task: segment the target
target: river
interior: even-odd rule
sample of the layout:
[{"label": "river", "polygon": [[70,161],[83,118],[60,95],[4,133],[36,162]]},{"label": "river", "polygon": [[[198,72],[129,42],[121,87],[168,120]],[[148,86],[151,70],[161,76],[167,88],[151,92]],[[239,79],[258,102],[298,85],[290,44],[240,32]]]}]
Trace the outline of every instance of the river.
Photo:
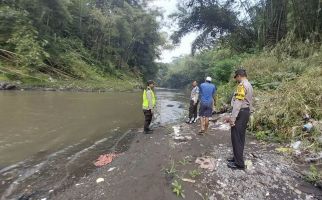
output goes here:
[{"label": "river", "polygon": [[[111,150],[120,139],[130,130],[141,128],[143,121],[143,114],[141,108],[141,93],[129,92],[94,93],[66,92],[15,91],[0,93],[0,180],[0,196],[4,197],[19,198],[26,196],[26,185],[33,187],[41,187],[40,182],[46,182],[47,186],[59,187],[70,179],[84,174],[93,169],[92,163],[100,154]],[[184,103],[186,99],[183,94],[177,91],[158,89],[157,94],[158,102],[156,115],[153,126],[160,126],[174,122],[182,118],[184,114]]]}]

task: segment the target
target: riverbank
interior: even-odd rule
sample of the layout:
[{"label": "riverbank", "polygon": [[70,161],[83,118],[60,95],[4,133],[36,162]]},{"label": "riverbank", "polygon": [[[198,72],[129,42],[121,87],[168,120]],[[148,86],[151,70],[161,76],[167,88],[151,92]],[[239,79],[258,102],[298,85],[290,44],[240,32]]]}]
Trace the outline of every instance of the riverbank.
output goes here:
[{"label": "riverbank", "polygon": [[115,79],[108,79],[104,81],[67,81],[45,82],[22,83],[18,81],[6,81],[0,82],[1,85],[5,85],[0,90],[12,90],[33,91],[33,90],[40,91],[67,91],[90,92],[98,92],[129,91],[139,91],[142,86],[142,81],[134,79],[124,81],[120,79],[119,80]]},{"label": "riverbank", "polygon": [[[53,199],[107,199],[111,200],[130,199],[152,200],[157,199],[164,200],[179,199],[173,192],[173,189],[177,189],[179,196],[184,195],[187,200],[207,199],[322,199],[322,191],[302,179],[299,169],[291,157],[276,152],[277,145],[264,143],[248,138],[245,153],[248,169],[244,171],[233,171],[227,168],[225,159],[231,155],[230,135],[227,126],[222,125],[222,115],[215,123],[211,123],[210,133],[202,137],[196,134],[199,128],[197,124],[193,125],[180,124],[158,128],[150,135],[144,135],[142,131],[138,131],[128,150],[122,154],[109,165],[99,168],[92,173],[81,178],[70,187],[59,191],[48,191],[46,198]],[[210,160],[202,169],[195,161],[203,157]],[[97,184],[97,180],[102,181]]]},{"label": "riverbank", "polygon": [[108,91],[134,91],[142,87],[143,82],[141,77],[129,72],[119,72],[118,74],[110,75],[99,73],[93,70],[88,70],[86,74],[85,78],[74,78],[70,76],[60,76],[47,74],[38,72],[36,73],[29,73],[24,71],[24,70],[13,67],[6,66],[5,68],[1,66],[0,62],[0,90],[27,90],[50,91],[81,91],[88,92],[99,91],[103,92]]}]

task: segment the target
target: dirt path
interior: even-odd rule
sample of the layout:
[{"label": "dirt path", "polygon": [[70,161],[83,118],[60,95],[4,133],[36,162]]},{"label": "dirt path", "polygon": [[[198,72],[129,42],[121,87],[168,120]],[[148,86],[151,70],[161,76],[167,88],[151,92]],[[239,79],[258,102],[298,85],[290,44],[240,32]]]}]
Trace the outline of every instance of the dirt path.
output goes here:
[{"label": "dirt path", "polygon": [[[138,133],[129,150],[121,155],[109,165],[101,168],[89,175],[82,178],[74,185],[65,191],[53,192],[51,197],[58,200],[67,199],[84,199],[93,200],[97,199],[112,200],[126,200],[130,199],[145,200],[165,200],[180,199],[172,191],[172,184],[176,179],[184,191],[185,199],[190,200],[207,199],[211,200],[220,199],[243,199],[247,200],[258,199],[322,199],[322,192],[311,185],[302,181],[301,176],[297,171],[296,166],[290,158],[276,153],[274,145],[265,145],[248,138],[245,153],[249,169],[245,171],[233,171],[227,168],[225,159],[231,155],[230,135],[229,130],[222,130],[227,127],[213,124],[207,136],[197,136],[198,125],[179,124],[174,128],[170,126],[157,129],[154,134],[148,135]],[[211,171],[207,169],[202,169],[195,162],[197,158],[203,156],[208,156],[213,160],[215,169]],[[104,182],[96,183],[97,178],[104,178]],[[185,182],[184,178],[196,183]],[[174,130],[177,132],[175,140]]]}]

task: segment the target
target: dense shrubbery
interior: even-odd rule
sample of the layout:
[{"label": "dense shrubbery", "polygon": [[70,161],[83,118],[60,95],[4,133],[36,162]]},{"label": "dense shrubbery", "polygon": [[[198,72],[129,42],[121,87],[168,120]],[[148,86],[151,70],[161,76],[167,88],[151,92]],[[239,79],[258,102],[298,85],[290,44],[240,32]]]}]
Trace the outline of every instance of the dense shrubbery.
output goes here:
[{"label": "dense shrubbery", "polygon": [[[126,73],[138,77],[153,77],[158,69],[155,61],[159,53],[159,47],[164,42],[159,32],[159,24],[155,21],[159,13],[155,11],[148,11],[144,2],[131,0],[119,1],[110,0],[98,1],[85,0],[81,1],[73,0],[69,1],[51,0],[1,0],[0,5],[0,57],[5,68],[18,68],[30,75],[40,73],[49,74],[52,78],[65,79],[96,79],[100,77],[105,77],[115,76],[121,78],[121,74]],[[8,73],[3,73],[3,77],[12,78]],[[19,79],[19,74],[15,77]]]},{"label": "dense shrubbery", "polygon": [[[244,66],[248,70],[250,79],[253,81],[256,89],[256,111],[254,115],[253,131],[265,132],[267,137],[273,137],[277,136],[281,139],[292,139],[303,136],[302,127],[304,123],[303,116],[307,114],[317,121],[322,119],[322,57],[321,52],[316,52],[307,57],[299,58],[294,58],[290,56],[278,62],[273,50],[272,54],[266,53],[247,59],[243,62]],[[310,49],[310,44],[305,47]],[[314,140],[318,138],[308,137]]]}]

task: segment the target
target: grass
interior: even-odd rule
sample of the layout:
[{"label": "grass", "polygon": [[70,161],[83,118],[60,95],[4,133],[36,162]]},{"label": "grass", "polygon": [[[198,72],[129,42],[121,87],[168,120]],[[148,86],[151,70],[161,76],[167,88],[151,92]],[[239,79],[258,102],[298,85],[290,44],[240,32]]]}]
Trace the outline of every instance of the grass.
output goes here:
[{"label": "grass", "polygon": [[180,197],[185,198],[183,187],[181,183],[179,183],[176,179],[172,184],[172,191],[178,196],[176,197]]},{"label": "grass", "polygon": [[174,159],[173,161],[172,159],[171,164],[168,168],[164,169],[165,174],[169,176],[173,177],[175,176],[177,172],[176,165]]},{"label": "grass", "polygon": [[306,181],[307,181],[314,184],[315,183],[321,179],[322,178],[322,174],[320,174],[317,168],[313,165],[311,165],[307,174],[305,177]]},{"label": "grass", "polygon": [[201,172],[197,170],[191,170],[190,172],[189,170],[189,175],[191,178],[195,178],[201,175]]}]

